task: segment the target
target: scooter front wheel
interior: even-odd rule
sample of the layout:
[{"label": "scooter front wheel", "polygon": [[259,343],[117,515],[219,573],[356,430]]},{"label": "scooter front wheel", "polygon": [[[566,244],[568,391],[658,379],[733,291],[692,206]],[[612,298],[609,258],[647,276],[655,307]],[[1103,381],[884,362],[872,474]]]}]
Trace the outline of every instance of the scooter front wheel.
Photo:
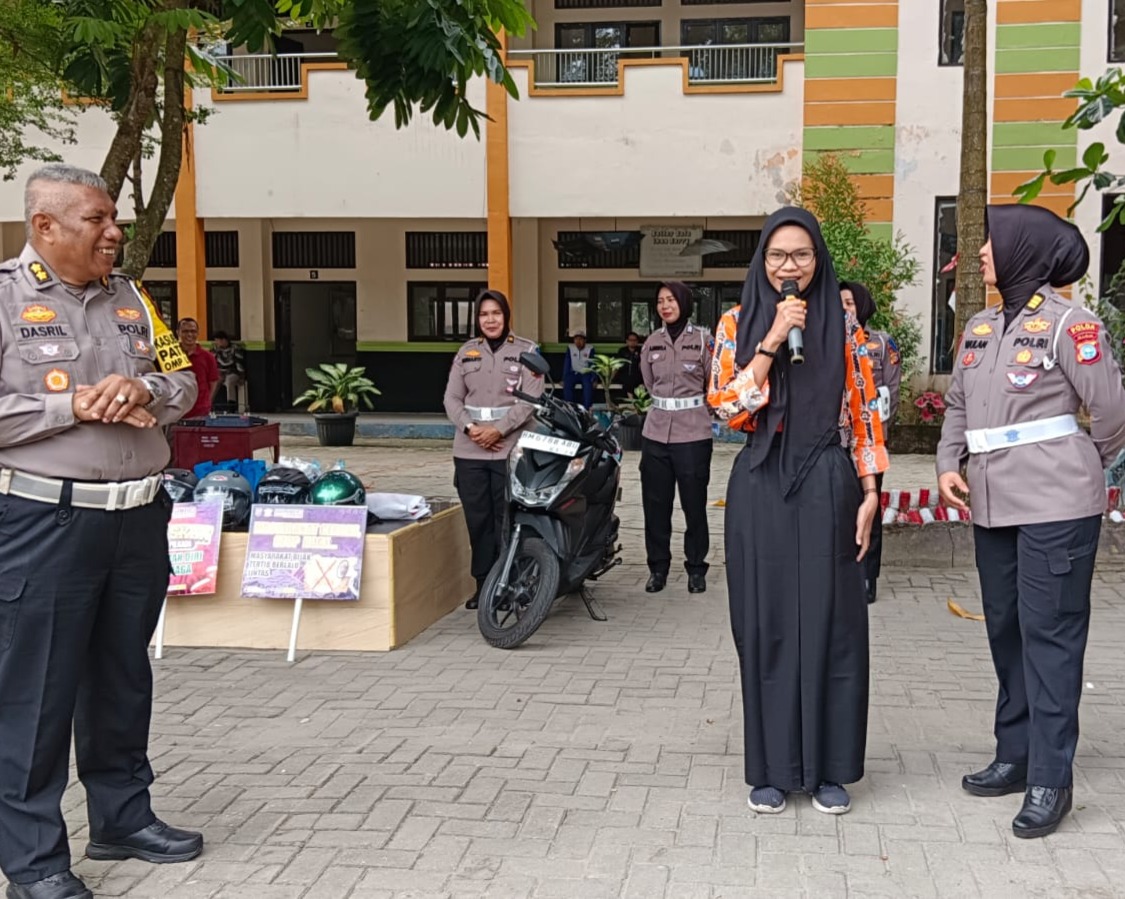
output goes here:
[{"label": "scooter front wheel", "polygon": [[538,628],[546,618],[557,595],[560,577],[559,560],[541,538],[534,537],[521,540],[513,559],[506,586],[502,592],[498,587],[505,559],[504,553],[491,570],[483,585],[479,596],[478,627],[486,642],[496,648],[512,649],[526,641]]}]

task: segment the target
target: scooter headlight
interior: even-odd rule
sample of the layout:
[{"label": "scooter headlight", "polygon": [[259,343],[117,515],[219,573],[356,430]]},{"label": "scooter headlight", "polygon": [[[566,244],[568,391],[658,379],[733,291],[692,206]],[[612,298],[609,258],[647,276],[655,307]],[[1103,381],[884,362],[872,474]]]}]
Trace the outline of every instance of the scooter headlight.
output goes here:
[{"label": "scooter headlight", "polygon": [[517,446],[512,452],[509,458],[510,487],[513,498],[524,506],[533,507],[549,507],[566,487],[584,468],[584,458],[576,457],[570,460],[564,473],[556,483],[537,490],[529,488],[520,481],[518,474],[518,467],[526,450]]}]

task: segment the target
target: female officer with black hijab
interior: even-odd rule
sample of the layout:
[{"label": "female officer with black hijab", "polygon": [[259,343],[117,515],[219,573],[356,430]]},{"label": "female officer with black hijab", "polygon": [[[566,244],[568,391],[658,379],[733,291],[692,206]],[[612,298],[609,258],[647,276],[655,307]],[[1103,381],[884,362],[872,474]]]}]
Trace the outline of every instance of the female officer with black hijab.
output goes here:
[{"label": "female officer with black hijab", "polygon": [[543,390],[543,380],[520,365],[520,354],[537,350],[535,343],[510,333],[511,312],[507,298],[501,291],[485,290],[476,301],[477,332],[481,335],[466,342],[455,354],[444,398],[445,411],[456,427],[453,450],[455,471],[454,479],[469,532],[472,554],[471,569],[477,588],[465,607],[476,609],[481,586],[498,555],[506,507],[505,494],[508,454],[532,415],[532,406],[516,402],[510,391],[515,388],[537,397]]},{"label": "female officer with black hijab", "polygon": [[[724,315],[717,332],[709,399],[719,416],[749,435],[729,477],[726,513],[726,563],[732,630],[740,661],[745,734],[745,773],[752,810],[775,814],[785,809],[787,792],[808,791],[817,811],[840,815],[851,808],[845,786],[863,777],[867,723],[869,662],[866,600],[861,565],[879,503],[874,477],[888,466],[879,420],[871,408],[876,394],[863,346],[847,333],[836,276],[817,221],[808,211],[786,207],[767,219],[743,289],[741,305]],[[791,328],[802,330],[805,363],[794,364],[785,345]],[[851,446],[841,447],[840,431],[850,436]]]},{"label": "female officer with black hijab", "polygon": [[[1078,229],[1042,207],[988,206],[989,241],[979,250],[983,280],[1000,291],[1003,305],[982,311],[968,322],[952,375],[937,462],[940,494],[947,505],[964,510],[966,494],[971,497],[976,557],[989,642],[999,684],[995,723],[996,753],[987,769],[963,777],[963,789],[979,797],[1025,792],[1024,804],[1013,822],[1014,836],[1029,838],[1051,834],[1072,806],[1072,765],[1077,745],[1083,662],[1090,617],[1090,589],[1106,496],[1103,470],[1125,444],[1125,391],[1103,322],[1092,312],[1059,296],[1053,289],[1078,281],[1088,269],[1088,248]],[[1090,434],[1080,428],[1075,415],[1083,404],[1090,411]],[[967,460],[968,485],[959,473]]]},{"label": "female officer with black hijab", "polygon": [[693,305],[691,288],[680,281],[663,282],[657,294],[656,311],[664,326],[650,334],[641,352],[641,368],[645,385],[653,400],[645,420],[640,467],[647,561],[651,573],[645,591],[658,592],[665,587],[670,567],[673,501],[677,487],[685,519],[684,551],[689,593],[705,592],[709,535],[706,508],[713,444],[710,414],[706,402],[707,380],[714,343],[709,330],[690,323]]}]

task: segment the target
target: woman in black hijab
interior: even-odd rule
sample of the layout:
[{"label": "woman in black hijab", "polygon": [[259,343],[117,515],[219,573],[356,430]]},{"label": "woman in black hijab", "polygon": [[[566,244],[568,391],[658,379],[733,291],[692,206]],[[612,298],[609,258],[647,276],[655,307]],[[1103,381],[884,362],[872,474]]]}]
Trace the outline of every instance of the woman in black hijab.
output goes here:
[{"label": "woman in black hijab", "polygon": [[[1012,824],[1015,837],[1032,838],[1052,833],[1072,807],[1072,766],[1077,746],[1083,663],[1090,618],[1090,590],[1106,497],[1103,471],[1125,445],[1125,390],[1105,326],[1096,315],[1053,291],[1081,279],[1088,266],[1088,247],[1077,227],[1046,209],[1024,205],[987,206],[989,239],[979,252],[984,283],[999,290],[1003,302],[976,315],[967,323],[951,379],[937,460],[940,494],[946,506],[966,510],[965,495],[971,496],[976,559],[990,648],[999,684],[994,731],[996,746],[992,764],[963,778],[962,787],[973,795],[991,797],[1023,792],[1023,805]],[[1076,413],[1084,405],[1090,412],[1089,434],[1078,425]],[[967,462],[967,484],[960,474]]]},{"label": "woman in black hijab", "polygon": [[713,445],[710,416],[706,402],[707,381],[714,341],[708,329],[691,324],[693,300],[691,287],[681,282],[671,281],[661,284],[656,297],[656,311],[663,325],[648,337],[641,352],[641,367],[644,383],[654,402],[644,422],[640,468],[647,562],[650,572],[645,591],[652,593],[664,590],[670,569],[673,504],[677,487],[685,519],[684,551],[689,593],[705,592],[709,535],[706,507]]},{"label": "woman in black hijab", "polygon": [[[751,809],[763,814],[783,811],[787,792],[806,791],[818,811],[840,815],[851,807],[845,785],[863,777],[868,701],[867,607],[861,565],[878,503],[874,477],[888,465],[878,418],[871,410],[875,396],[870,367],[860,345],[847,336],[837,279],[816,218],[802,209],[784,208],[767,219],[743,289],[741,306],[725,314],[718,328],[709,395],[711,406],[735,429],[747,431],[747,447],[738,455],[729,480],[726,513],[727,579],[733,632],[741,669],[745,735],[745,772]],[[802,331],[805,363],[795,365],[786,343],[792,327]],[[851,435],[851,447],[841,447],[840,430]]]}]

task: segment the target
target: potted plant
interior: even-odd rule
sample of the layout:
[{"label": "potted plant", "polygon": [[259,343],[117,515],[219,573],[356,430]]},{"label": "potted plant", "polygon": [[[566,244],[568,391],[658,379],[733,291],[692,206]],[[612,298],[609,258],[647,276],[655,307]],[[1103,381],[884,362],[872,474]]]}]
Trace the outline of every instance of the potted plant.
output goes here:
[{"label": "potted plant", "polygon": [[605,411],[601,414],[595,413],[606,428],[610,426],[616,406],[612,398],[611,387],[615,373],[627,363],[624,359],[595,353],[589,360],[589,371],[593,372],[598,379],[604,391],[605,399]]},{"label": "potted plant", "polygon": [[646,415],[652,404],[652,398],[644,386],[639,386],[625,400],[619,408],[622,414],[617,423],[617,433],[622,449],[627,450],[640,450],[642,445],[642,433]]},{"label": "potted plant", "polygon": [[372,397],[382,394],[366,376],[364,367],[351,367],[344,363],[323,363],[319,367],[306,369],[306,374],[312,383],[311,387],[294,401],[293,406],[306,405],[309,412],[314,413],[320,446],[351,446],[354,440],[359,403],[363,402],[369,409],[373,408]]}]

